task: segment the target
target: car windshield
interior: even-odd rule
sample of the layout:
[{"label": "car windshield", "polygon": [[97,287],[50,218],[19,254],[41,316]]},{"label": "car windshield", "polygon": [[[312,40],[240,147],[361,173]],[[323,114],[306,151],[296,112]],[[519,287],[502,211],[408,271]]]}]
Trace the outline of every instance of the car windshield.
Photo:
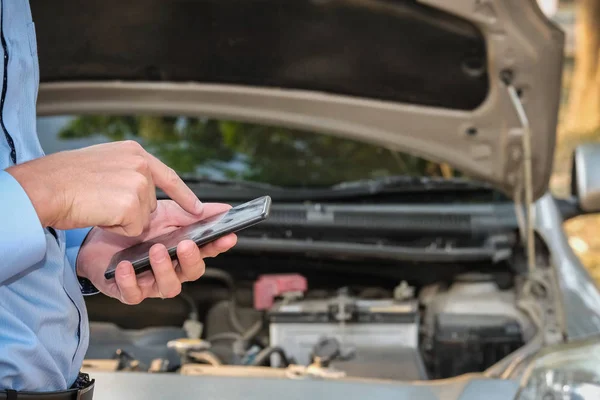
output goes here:
[{"label": "car windshield", "polygon": [[454,177],[460,175],[447,165],[434,163],[412,155],[393,151],[377,146],[333,135],[258,124],[193,117],[143,115],[129,116],[104,115],[78,115],[74,116],[46,116],[38,118],[38,132],[42,147],[47,154],[112,141],[131,139],[141,143],[145,149],[171,167],[185,178],[228,179],[258,182],[292,188],[310,188],[330,186],[344,182],[400,175]]}]

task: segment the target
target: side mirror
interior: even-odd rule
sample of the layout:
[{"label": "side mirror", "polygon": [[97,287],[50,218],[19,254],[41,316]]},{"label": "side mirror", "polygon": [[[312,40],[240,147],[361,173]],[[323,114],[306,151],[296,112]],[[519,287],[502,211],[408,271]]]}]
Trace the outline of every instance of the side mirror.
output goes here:
[{"label": "side mirror", "polygon": [[587,143],[578,146],[573,152],[571,178],[571,194],[577,200],[580,210],[586,213],[593,213],[600,212],[600,143]]}]

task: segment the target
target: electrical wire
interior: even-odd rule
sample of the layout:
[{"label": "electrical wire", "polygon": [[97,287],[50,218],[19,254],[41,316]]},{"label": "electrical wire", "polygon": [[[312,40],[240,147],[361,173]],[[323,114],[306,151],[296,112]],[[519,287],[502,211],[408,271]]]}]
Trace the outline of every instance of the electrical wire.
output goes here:
[{"label": "electrical wire", "polygon": [[224,332],[207,339],[208,342],[229,339],[234,341],[234,349],[238,348],[237,352],[241,354],[247,349],[249,343],[255,339],[261,331],[263,327],[263,318],[262,316],[255,322],[251,326],[247,328],[240,322],[237,312],[236,291],[235,281],[231,275],[227,272],[219,269],[211,268],[206,268],[203,278],[209,278],[221,281],[227,286],[231,294],[230,302],[228,308],[228,315],[230,323],[236,332]]},{"label": "electrical wire", "polygon": [[[238,333],[243,334],[250,329],[245,328],[242,323],[241,323],[237,314],[236,291],[235,283],[233,277],[228,273],[222,270],[217,269],[213,268],[206,268],[205,272],[203,275],[204,278],[210,278],[222,281],[229,289],[231,293],[231,298],[229,306],[229,318],[230,322],[233,327]],[[250,327],[251,330],[254,327]]]},{"label": "electrical wire", "polygon": [[[252,340],[253,339],[259,334],[262,329],[263,325],[263,320],[261,316],[261,319],[257,320],[254,324],[243,333],[242,332],[243,340],[247,342]],[[292,297],[284,297],[284,298],[281,304],[283,305],[287,305],[291,300],[292,302]],[[231,311],[232,307],[230,307]]]},{"label": "electrical wire", "polygon": [[188,319],[196,321],[198,321],[199,315],[198,309],[192,297],[188,294],[182,291],[179,296],[188,304],[190,311],[188,318]]},{"label": "electrical wire", "polygon": [[242,323],[241,323],[237,314],[237,306],[235,297],[235,293],[233,293],[232,296],[228,309],[229,311],[229,319],[232,325],[236,331],[242,334],[244,334],[248,329],[244,327]]},{"label": "electrical wire", "polygon": [[263,325],[263,323],[262,319],[259,319],[248,329],[242,335],[242,340],[247,341],[249,341],[253,339],[259,334],[262,329]]},{"label": "electrical wire", "polygon": [[534,272],[536,262],[535,233],[534,227],[535,217],[535,211],[533,206],[532,171],[531,140],[531,129],[528,117],[516,88],[508,81],[507,89],[510,99],[514,107],[523,130],[522,139],[523,161],[522,165],[524,174],[523,188],[525,193],[525,204],[527,212],[526,216],[527,260],[528,268],[530,273]]}]

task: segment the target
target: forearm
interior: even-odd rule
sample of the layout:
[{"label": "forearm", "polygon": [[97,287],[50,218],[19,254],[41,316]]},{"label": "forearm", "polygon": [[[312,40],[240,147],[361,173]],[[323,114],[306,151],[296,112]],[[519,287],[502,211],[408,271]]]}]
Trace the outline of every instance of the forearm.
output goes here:
[{"label": "forearm", "polygon": [[43,260],[46,252],[46,237],[40,220],[27,194],[17,180],[5,171],[0,171],[0,283],[5,281]]}]

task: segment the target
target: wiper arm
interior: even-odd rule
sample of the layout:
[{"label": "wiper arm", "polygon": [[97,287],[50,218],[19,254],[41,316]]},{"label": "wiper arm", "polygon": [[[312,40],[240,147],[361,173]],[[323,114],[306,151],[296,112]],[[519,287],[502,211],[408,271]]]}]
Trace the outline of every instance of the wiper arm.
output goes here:
[{"label": "wiper arm", "polygon": [[182,176],[182,180],[187,184],[191,186],[198,185],[211,185],[225,187],[233,187],[254,189],[263,190],[275,190],[282,191],[287,189],[281,186],[273,185],[268,183],[249,181],[229,179],[218,179],[202,177],[190,177]]},{"label": "wiper arm", "polygon": [[331,186],[331,189],[337,191],[352,191],[361,190],[368,193],[378,193],[390,189],[407,190],[405,191],[418,190],[428,191],[445,190],[493,190],[493,186],[480,182],[472,181],[462,178],[449,178],[437,177],[415,176],[398,175],[393,176],[344,182]]},{"label": "wiper arm", "polygon": [[[483,183],[469,181],[464,179],[456,178],[447,179],[443,178],[419,177],[398,176],[343,182],[332,186],[299,188],[278,186],[269,183],[228,179],[219,179],[190,176],[181,176],[189,187],[196,192],[201,193],[204,199],[238,199],[245,200],[250,196],[269,195],[276,201],[321,201],[346,199],[373,196],[390,193],[399,194],[421,192],[437,192],[454,191],[458,192],[493,191],[494,188]],[[206,191],[201,189],[212,186],[214,190]],[[166,198],[166,195],[161,195],[161,198]]]},{"label": "wiper arm", "polygon": [[226,187],[234,187],[283,192],[295,192],[304,194],[311,193],[318,193],[323,194],[332,192],[337,193],[343,192],[378,193],[388,189],[411,190],[478,190],[493,190],[493,187],[484,183],[471,181],[461,178],[446,178],[417,176],[398,175],[385,177],[342,182],[329,187],[307,188],[288,188],[267,183],[251,181],[227,179],[220,179],[201,177],[181,177],[189,185],[200,185],[205,184]]}]

